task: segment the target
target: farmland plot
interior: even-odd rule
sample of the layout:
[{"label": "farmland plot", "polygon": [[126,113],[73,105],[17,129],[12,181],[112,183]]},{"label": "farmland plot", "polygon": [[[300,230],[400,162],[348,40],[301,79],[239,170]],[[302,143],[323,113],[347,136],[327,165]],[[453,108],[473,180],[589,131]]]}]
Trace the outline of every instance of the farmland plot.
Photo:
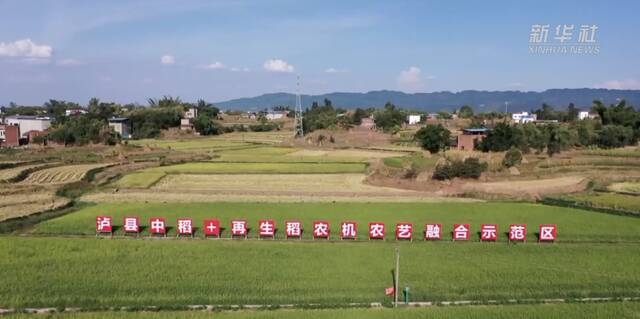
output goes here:
[{"label": "farmland plot", "polygon": [[39,167],[43,167],[48,165],[50,164],[35,164],[31,165],[26,165],[0,170],[0,182],[4,182],[9,181],[16,178],[21,174],[29,170],[36,169]]},{"label": "farmland plot", "polygon": [[55,192],[46,190],[35,190],[32,192],[26,192],[15,194],[0,194],[0,222],[8,219],[27,216],[36,213],[61,207],[69,203],[69,199],[61,197],[55,195]]},{"label": "farmland plot", "polygon": [[[301,304],[316,303],[326,307],[354,302],[388,302],[383,289],[392,285],[391,272],[395,245],[374,242],[333,244],[303,242],[184,240],[120,240],[2,237],[0,241],[0,267],[3,271],[3,283],[0,287],[0,300],[3,307],[74,307],[147,306],[174,307],[198,304]],[[421,244],[402,243],[401,284],[411,286],[412,300],[419,301],[601,297],[640,296],[640,283],[637,267],[640,262],[640,246],[636,244],[514,245],[473,243],[461,244],[443,243]]]},{"label": "farmland plot", "polygon": [[36,185],[59,184],[65,184],[79,181],[90,171],[94,169],[108,166],[112,164],[83,164],[79,165],[69,165],[50,168],[37,171],[31,174],[24,180],[19,183],[23,184]]}]

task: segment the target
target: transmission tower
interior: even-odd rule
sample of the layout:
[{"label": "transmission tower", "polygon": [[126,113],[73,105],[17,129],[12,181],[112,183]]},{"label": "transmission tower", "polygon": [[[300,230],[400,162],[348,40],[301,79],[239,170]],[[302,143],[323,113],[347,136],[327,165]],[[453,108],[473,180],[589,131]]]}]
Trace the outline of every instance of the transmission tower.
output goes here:
[{"label": "transmission tower", "polygon": [[300,89],[300,78],[298,74],[297,78],[296,97],[295,116],[295,120],[294,137],[298,138],[299,137],[304,137],[303,122],[302,109],[301,104],[302,104],[301,100]]}]

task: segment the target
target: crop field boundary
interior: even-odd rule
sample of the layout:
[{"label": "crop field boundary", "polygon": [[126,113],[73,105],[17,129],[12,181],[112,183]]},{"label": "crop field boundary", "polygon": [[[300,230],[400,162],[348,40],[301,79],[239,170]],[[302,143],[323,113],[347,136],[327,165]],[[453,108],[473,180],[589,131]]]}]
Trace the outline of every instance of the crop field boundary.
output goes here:
[{"label": "crop field boundary", "polygon": [[589,205],[584,202],[568,200],[556,198],[549,197],[545,197],[538,202],[545,205],[553,206],[582,209],[597,212],[615,215],[636,217],[640,218],[640,212],[633,211],[621,209],[608,208]]},{"label": "crop field boundary", "polygon": [[[263,310],[292,309],[316,309],[379,308],[392,308],[393,302],[369,302],[326,305],[318,303],[298,304],[245,304],[223,305],[191,305],[167,307],[155,306],[129,307],[100,307],[92,308],[70,307],[61,308],[57,307],[29,308],[0,308],[0,315],[5,315],[17,313],[43,314],[87,312],[92,311],[124,312],[161,311],[205,311],[212,312],[246,310],[258,311]],[[635,297],[597,297],[575,298],[543,298],[539,299],[529,298],[524,299],[486,300],[429,301],[397,302],[400,308],[440,307],[502,305],[543,304],[599,303],[614,302],[639,302],[640,297]]]}]

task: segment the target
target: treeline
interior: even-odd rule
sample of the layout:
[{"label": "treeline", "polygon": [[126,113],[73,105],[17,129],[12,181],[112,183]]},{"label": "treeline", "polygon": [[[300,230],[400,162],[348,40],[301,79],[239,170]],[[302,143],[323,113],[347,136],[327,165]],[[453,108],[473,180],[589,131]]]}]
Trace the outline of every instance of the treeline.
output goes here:
[{"label": "treeline", "polygon": [[558,112],[547,106],[535,112],[549,119],[551,117],[562,117],[567,123],[550,123],[539,125],[532,123],[510,125],[503,122],[496,125],[491,129],[486,137],[476,145],[477,149],[484,151],[506,151],[512,148],[516,148],[524,152],[534,151],[539,153],[545,151],[550,156],[572,147],[589,147],[596,146],[602,148],[614,148],[637,144],[640,133],[640,113],[622,100],[617,104],[613,104],[608,107],[596,100],[592,109],[598,113],[600,119],[586,119],[578,121],[573,116],[571,108],[566,112]]},{"label": "treeline", "polygon": [[317,102],[313,102],[311,107],[306,109],[303,113],[303,126],[305,133],[321,129],[343,128],[347,129],[361,124],[364,118],[373,117],[376,127],[386,132],[395,133],[401,128],[409,111],[398,108],[393,103],[386,103],[383,109],[367,108],[356,108],[353,112],[349,112],[345,109],[333,107],[332,103],[329,99],[325,99],[323,106]]},{"label": "treeline", "polygon": [[79,104],[72,102],[53,100],[46,102],[42,107],[32,106],[19,106],[12,103],[9,108],[3,108],[3,114],[10,115],[44,115],[53,117],[52,126],[47,136],[39,137],[37,142],[45,138],[51,141],[67,145],[74,144],[79,145],[91,143],[101,143],[113,145],[119,142],[122,137],[108,127],[108,119],[114,117],[128,117],[132,126],[132,138],[136,139],[156,137],[160,135],[161,130],[179,126],[181,119],[188,108],[197,108],[198,116],[195,120],[204,135],[211,134],[218,134],[223,132],[222,126],[214,121],[219,113],[219,109],[203,100],[192,103],[184,102],[177,97],[165,96],[159,99],[148,99],[149,107],[136,104],[127,104],[123,105],[110,102],[102,102],[96,98],[91,98],[86,107],[87,114],[65,115],[66,110],[81,109]]}]

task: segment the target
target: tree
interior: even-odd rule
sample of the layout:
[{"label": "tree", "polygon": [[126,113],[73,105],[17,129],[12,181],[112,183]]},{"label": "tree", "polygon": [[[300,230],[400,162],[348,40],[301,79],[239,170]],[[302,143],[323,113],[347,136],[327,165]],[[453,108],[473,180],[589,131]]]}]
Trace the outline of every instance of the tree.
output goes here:
[{"label": "tree", "polygon": [[362,119],[367,117],[370,116],[370,113],[363,109],[359,108],[357,108],[354,112],[352,118],[352,123],[356,125],[360,125],[362,121]]},{"label": "tree", "polygon": [[501,122],[496,125],[493,130],[490,130],[485,138],[477,144],[479,149],[485,152],[490,151],[505,151],[513,147],[517,147],[523,150],[527,150],[527,144],[523,130],[520,126],[511,126],[505,122]]},{"label": "tree", "polygon": [[207,102],[203,99],[199,99],[196,104],[195,106],[198,111],[199,116],[200,115],[205,115],[212,119],[216,119],[218,115],[220,110],[212,104]]},{"label": "tree", "polygon": [[605,125],[599,133],[597,138],[599,146],[605,148],[613,148],[626,146],[631,144],[633,140],[633,130],[629,127],[618,125]]},{"label": "tree", "polygon": [[[545,131],[538,128],[535,124],[531,123],[526,123],[522,125],[522,129],[525,136],[527,147],[529,149],[534,149],[538,153],[543,152],[546,146],[548,138]],[[529,150],[521,150],[526,152]]]},{"label": "tree", "polygon": [[575,122],[578,118],[579,113],[580,111],[579,109],[575,107],[574,103],[570,103],[568,106],[567,110],[566,117],[565,121],[571,122]]},{"label": "tree", "polygon": [[561,126],[553,124],[545,126],[547,133],[548,138],[547,145],[547,154],[551,157],[555,154],[567,149],[575,142],[571,133],[566,126]]},{"label": "tree", "polygon": [[441,150],[446,150],[449,144],[450,134],[449,130],[440,124],[436,125],[428,124],[417,131],[413,138],[419,142],[422,148],[427,150],[434,154],[439,152]]},{"label": "tree", "polygon": [[382,110],[377,110],[374,115],[374,120],[377,128],[382,128],[384,132],[394,132],[400,129],[405,117],[403,112],[401,110],[397,109],[395,105],[389,102],[387,102]]},{"label": "tree", "polygon": [[469,106],[467,105],[463,105],[458,111],[458,116],[461,118],[465,119],[473,117],[474,113],[473,109]]},{"label": "tree", "polygon": [[313,102],[310,109],[306,109],[303,115],[303,122],[304,132],[311,132],[315,130],[322,129],[332,128],[336,126],[337,122],[337,117],[338,113],[336,109],[334,109],[329,100],[326,100],[324,106],[319,106],[317,102]]},{"label": "tree", "polygon": [[220,125],[215,122],[207,115],[202,114],[198,115],[194,121],[194,129],[202,135],[219,135],[222,131]]},{"label": "tree", "polygon": [[183,104],[179,96],[174,98],[174,97],[166,95],[159,99],[157,99],[149,98],[148,100],[149,106],[154,107],[166,108],[173,107],[182,107]]}]

